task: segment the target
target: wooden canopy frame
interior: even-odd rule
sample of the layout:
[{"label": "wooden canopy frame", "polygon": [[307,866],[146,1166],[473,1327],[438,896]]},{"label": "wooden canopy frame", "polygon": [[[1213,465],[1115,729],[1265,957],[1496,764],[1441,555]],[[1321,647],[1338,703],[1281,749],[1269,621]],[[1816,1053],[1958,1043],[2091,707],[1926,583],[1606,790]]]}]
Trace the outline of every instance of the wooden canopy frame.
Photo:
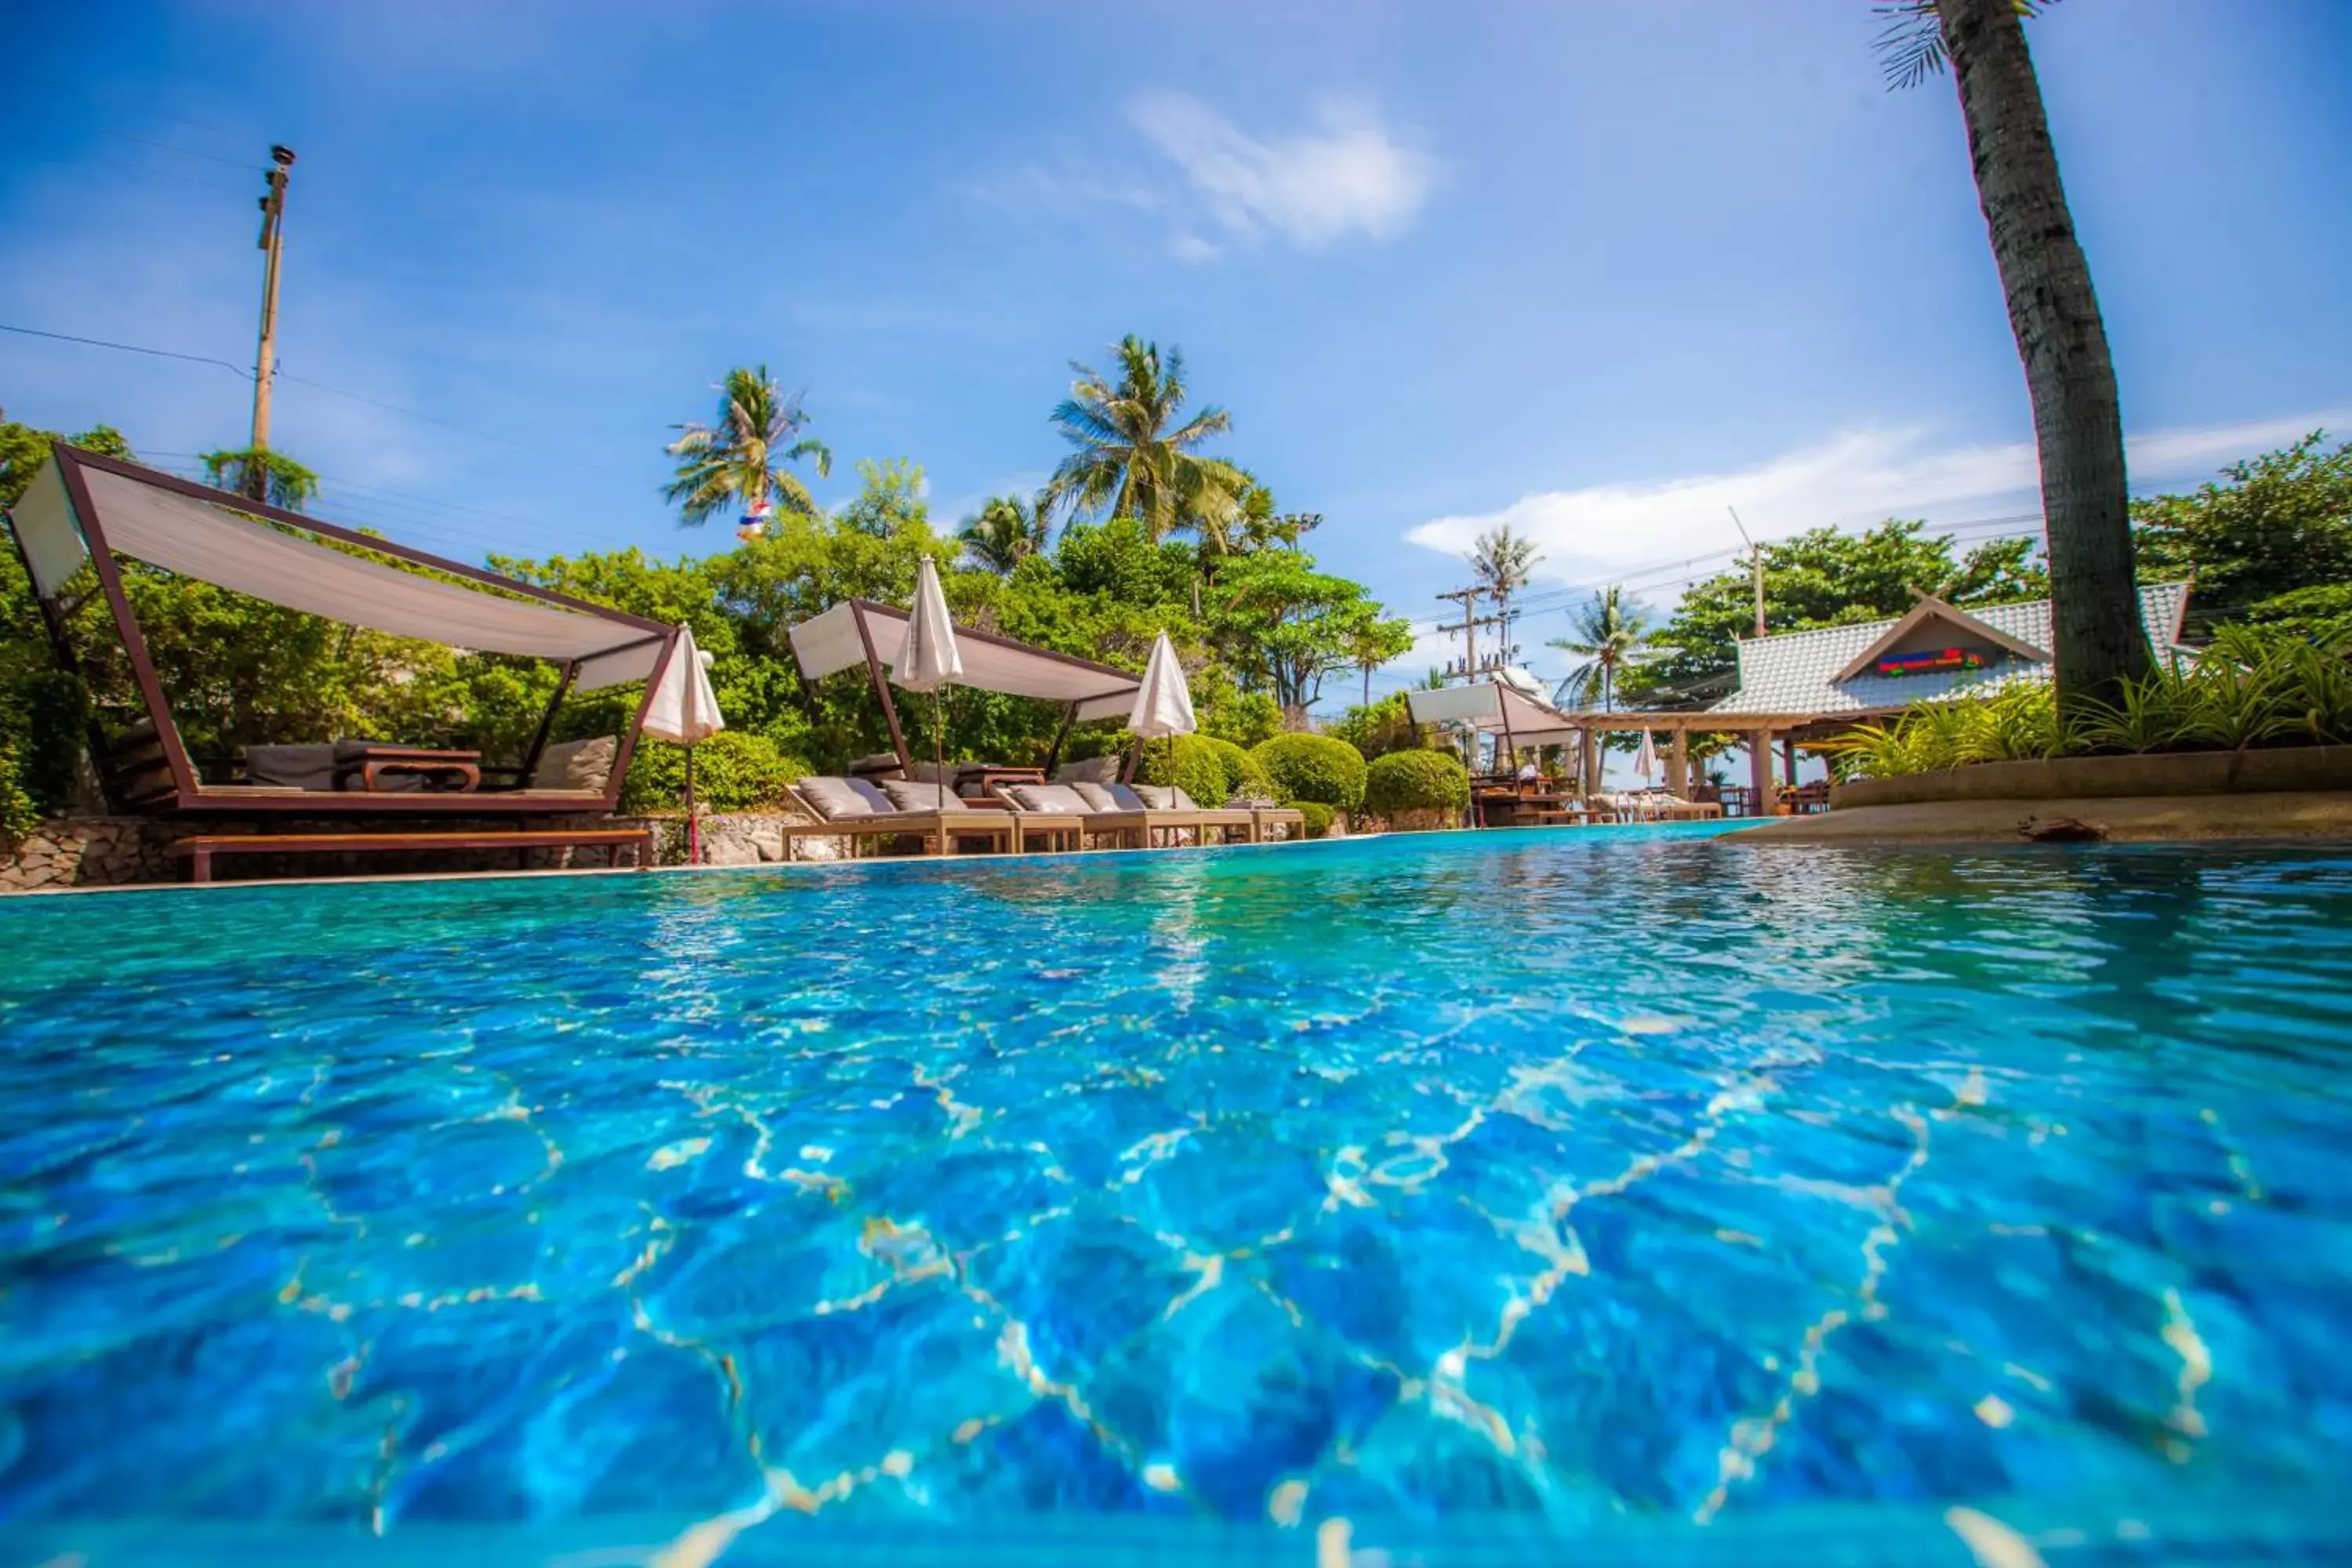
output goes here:
[{"label": "wooden canopy frame", "polygon": [[[123,749],[110,742],[93,714],[88,739],[110,808],[117,811],[361,816],[537,816],[616,811],[623,782],[653,699],[678,643],[680,629],[59,442],[52,453],[139,691],[172,785],[168,790],[131,799],[121,795],[115,766]],[[84,472],[94,468],[156,489],[401,561],[479,586],[602,619],[645,634],[609,651],[661,644],[603,791],[517,789],[457,792],[350,792],[203,784],[162,688]],[[66,603],[63,594],[41,594],[29,553],[12,520],[10,535],[27,571],[59,668],[79,678],[81,666],[69,635],[70,616],[87,600]],[[521,777],[527,782],[544,751],[555,716],[578,675],[578,659],[561,663],[558,685],[522,762]]]},{"label": "wooden canopy frame", "polygon": [[[914,761],[908,747],[891,689],[887,664],[879,655],[867,616],[877,612],[899,618],[906,613],[874,601],[855,597],[847,601],[871,683],[880,701],[893,747],[902,769],[911,773]],[[1130,683],[1140,679],[1134,672],[962,626],[953,627],[958,643],[969,641],[1017,652]],[[1058,763],[1060,751],[1076,721],[1081,700],[1076,700],[1062,703],[1063,715],[1045,767],[1049,775]],[[973,689],[989,689],[975,684]]]}]

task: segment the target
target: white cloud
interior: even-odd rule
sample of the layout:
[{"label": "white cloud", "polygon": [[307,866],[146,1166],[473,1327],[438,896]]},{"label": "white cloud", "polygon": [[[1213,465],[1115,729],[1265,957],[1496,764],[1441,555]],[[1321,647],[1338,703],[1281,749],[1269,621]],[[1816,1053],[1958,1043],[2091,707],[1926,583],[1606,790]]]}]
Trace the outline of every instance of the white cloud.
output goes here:
[{"label": "white cloud", "polygon": [[[1736,508],[1750,536],[1774,539],[1818,526],[1853,527],[1899,515],[1951,524],[1995,514],[2037,512],[2036,452],[2030,443],[1939,448],[1929,445],[1924,429],[1852,431],[1744,470],[1534,493],[1490,512],[1441,517],[1410,530],[1409,542],[1451,555],[1463,555],[1481,533],[1505,522],[1534,539],[1546,558],[1537,575],[1568,583],[1590,583],[1738,547],[1738,538],[1727,508]],[[2292,441],[2313,428],[2352,426],[2352,411],[2338,410],[2225,426],[2157,431],[2127,440],[2128,459],[2135,484],[2201,479],[2221,464]]]},{"label": "white cloud", "polygon": [[[1409,226],[1431,192],[1434,172],[1431,160],[1391,133],[1368,105],[1352,100],[1328,98],[1318,108],[1313,128],[1297,133],[1262,138],[1251,135],[1201,101],[1180,92],[1156,92],[1134,101],[1128,115],[1139,131],[1181,169],[1192,194],[1214,222],[1236,237],[1254,238],[1270,233],[1304,248],[1317,248],[1355,234],[1385,238]],[[1202,242],[1193,236],[1179,236],[1180,255],[1188,242],[1196,251]]]}]

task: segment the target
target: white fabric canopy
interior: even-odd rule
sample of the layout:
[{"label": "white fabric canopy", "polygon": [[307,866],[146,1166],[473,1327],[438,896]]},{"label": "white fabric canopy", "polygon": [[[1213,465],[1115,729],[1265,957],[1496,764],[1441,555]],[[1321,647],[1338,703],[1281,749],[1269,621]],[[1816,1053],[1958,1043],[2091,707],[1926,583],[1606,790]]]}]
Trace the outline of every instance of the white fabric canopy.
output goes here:
[{"label": "white fabric canopy", "polygon": [[[957,683],[970,688],[1076,705],[1080,721],[1126,717],[1140,683],[1137,675],[1089,661],[1060,655],[960,626],[955,632],[962,670]],[[878,658],[903,645],[909,616],[907,611],[863,601],[845,601],[791,628],[790,637],[803,677],[813,681],[866,662],[866,645],[858,626],[861,616]]]},{"label": "white fabric canopy", "polygon": [[1157,637],[1128,720],[1128,730],[1140,737],[1171,736],[1194,733],[1197,725],[1185,676],[1168,636],[1163,630]]},{"label": "white fabric canopy", "polygon": [[908,690],[932,691],[961,680],[964,670],[956,636],[934,562],[927,555],[920,559],[913,608],[901,645],[890,670],[893,683]]},{"label": "white fabric canopy", "polygon": [[698,648],[689,627],[681,625],[677,647],[646,709],[643,734],[689,746],[726,728],[708,672],[714,657]]},{"label": "white fabric canopy", "polygon": [[[80,469],[110,549],[182,575],[345,624],[467,649],[580,663],[574,688],[591,690],[649,677],[661,652],[663,635],[614,617],[517,598],[367,560],[122,474],[84,464]],[[11,514],[43,595],[53,595],[87,557],[86,538],[53,457]]]},{"label": "white fabric canopy", "polygon": [[1492,682],[1407,692],[1408,710],[1415,722],[1458,723],[1500,735],[1507,730],[1512,743],[1524,747],[1566,744],[1577,734],[1576,729],[1560,711],[1508,686]]}]

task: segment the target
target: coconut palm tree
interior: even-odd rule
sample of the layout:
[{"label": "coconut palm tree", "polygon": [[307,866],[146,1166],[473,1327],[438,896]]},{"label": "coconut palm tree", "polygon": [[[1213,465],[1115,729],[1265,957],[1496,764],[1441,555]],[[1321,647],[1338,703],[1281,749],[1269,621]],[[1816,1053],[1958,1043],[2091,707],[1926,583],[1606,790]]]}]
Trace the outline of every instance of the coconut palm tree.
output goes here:
[{"label": "coconut palm tree", "polygon": [[1051,418],[1073,449],[1058,467],[1045,490],[1050,510],[1136,518],[1155,542],[1176,530],[1224,527],[1235,513],[1246,479],[1232,464],[1201,455],[1197,449],[1211,438],[1230,432],[1230,416],[1213,405],[1178,424],[1187,395],[1181,352],[1172,347],[1164,357],[1156,344],[1129,334],[1116,346],[1117,381],[1075,361],[1079,378]]},{"label": "coconut palm tree", "polygon": [[1614,708],[1614,682],[1618,671],[1638,659],[1648,639],[1651,618],[1638,605],[1630,605],[1623,599],[1622,587],[1612,586],[1597,594],[1575,614],[1572,636],[1550,640],[1547,646],[1576,656],[1580,660],[1555,691],[1556,701],[1589,708],[1597,704],[1603,711]]},{"label": "coconut palm tree", "polygon": [[2030,394],[2036,430],[2053,602],[2054,672],[2061,708],[2076,712],[2091,701],[2113,701],[2126,680],[2144,677],[2153,666],[2137,599],[2117,383],[2087,262],[2073,224],[2022,22],[2039,13],[2048,0],[1889,0],[1876,8],[1890,21],[1879,38],[1891,87],[1911,87],[1949,65],[1958,88],[1979,194]]},{"label": "coconut palm tree", "polygon": [[1023,560],[1045,551],[1050,529],[1042,506],[1011,495],[992,498],[963,526],[959,534],[968,554],[978,564],[1001,575],[1012,574]]},{"label": "coconut palm tree", "polygon": [[798,395],[784,395],[764,363],[754,368],[734,367],[716,388],[723,394],[711,424],[689,423],[675,426],[683,434],[665,449],[678,460],[674,481],[664,489],[665,498],[680,505],[684,523],[696,526],[734,507],[751,516],[766,502],[814,518],[819,510],[803,480],[782,465],[811,459],[819,477],[829,477],[833,455],[822,440],[802,435],[809,420]]},{"label": "coconut palm tree", "polygon": [[1507,522],[1478,537],[1467,559],[1476,578],[1497,601],[1497,617],[1501,623],[1501,647],[1507,661],[1510,648],[1510,599],[1513,593],[1530,584],[1532,568],[1542,561],[1532,540],[1516,534]]}]

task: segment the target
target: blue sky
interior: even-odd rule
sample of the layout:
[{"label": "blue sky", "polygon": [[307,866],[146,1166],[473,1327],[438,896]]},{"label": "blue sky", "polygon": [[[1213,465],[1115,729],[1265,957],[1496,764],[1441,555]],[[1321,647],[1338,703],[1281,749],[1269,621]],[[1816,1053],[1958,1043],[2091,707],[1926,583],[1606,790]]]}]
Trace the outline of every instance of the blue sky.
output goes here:
[{"label": "blue sky", "polygon": [[[1129,331],[1183,346],[1198,394],[1234,415],[1229,445],[1290,507],[1325,513],[1318,555],[1427,622],[1469,536],[1507,516],[1541,538],[1546,586],[1625,580],[1660,598],[1734,544],[1727,503],[1761,536],[1903,513],[1960,525],[2031,510],[2031,423],[1948,82],[1882,91],[1866,0],[1681,5],[92,5],[14,0],[11,90],[0,121],[0,321],[250,363],[259,274],[254,203],[268,143],[293,145],[276,442],[328,476],[322,510],[451,552],[719,549],[725,533],[682,531],[658,499],[668,425],[706,415],[729,364],[764,360],[807,399],[840,463],[820,498],[845,499],[856,458],[909,457],[926,467],[940,522],[1045,476],[1060,452],[1045,417],[1080,359]],[[2072,199],[2114,336],[2139,485],[2175,485],[2318,424],[2352,428],[2352,247],[2351,6],[2336,0],[2068,0],[2032,29]],[[11,416],[68,429],[106,418],[168,464],[243,437],[250,389],[227,370],[0,335],[0,401]],[[1565,628],[1554,609],[1523,626],[1529,649]]]}]

